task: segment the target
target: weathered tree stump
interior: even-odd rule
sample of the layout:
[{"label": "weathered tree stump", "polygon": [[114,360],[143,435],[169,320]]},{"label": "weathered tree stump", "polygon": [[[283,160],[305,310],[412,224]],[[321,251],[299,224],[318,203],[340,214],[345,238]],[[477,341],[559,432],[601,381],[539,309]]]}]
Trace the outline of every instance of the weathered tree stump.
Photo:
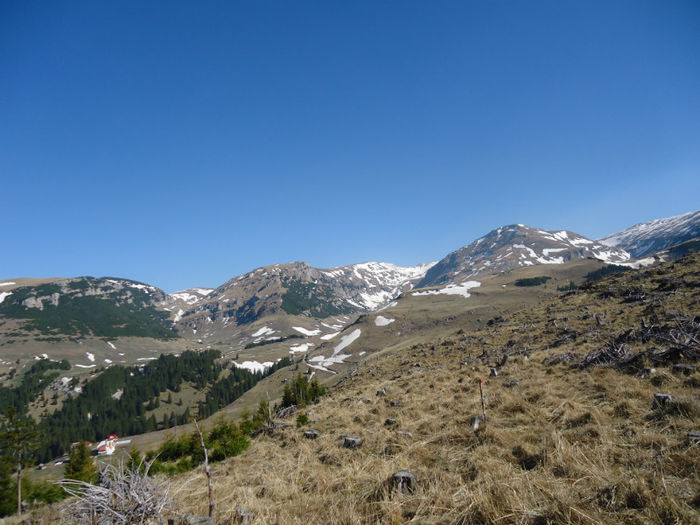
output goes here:
[{"label": "weathered tree stump", "polygon": [[673,408],[677,405],[677,401],[671,395],[667,394],[659,393],[655,393],[653,402],[652,409],[658,409],[665,410]]},{"label": "weathered tree stump", "polygon": [[687,364],[674,364],[672,368],[674,373],[685,375],[690,375],[694,372],[695,368],[694,366]]},{"label": "weathered tree stump", "polygon": [[491,369],[490,367],[490,372],[489,376],[492,377],[496,377],[498,376],[498,372],[497,369],[492,367]]},{"label": "weathered tree stump", "polygon": [[409,471],[405,470],[402,470],[393,474],[391,479],[392,487],[402,493],[413,492],[415,489],[418,481],[416,475]]},{"label": "weathered tree stump", "polygon": [[316,439],[319,437],[319,433],[317,430],[313,429],[309,429],[309,430],[304,431],[304,437],[308,439]]},{"label": "weathered tree stump", "polygon": [[362,442],[361,438],[357,437],[350,436],[346,437],[345,437],[343,446],[345,447],[343,448],[355,449],[359,448],[361,446]]}]

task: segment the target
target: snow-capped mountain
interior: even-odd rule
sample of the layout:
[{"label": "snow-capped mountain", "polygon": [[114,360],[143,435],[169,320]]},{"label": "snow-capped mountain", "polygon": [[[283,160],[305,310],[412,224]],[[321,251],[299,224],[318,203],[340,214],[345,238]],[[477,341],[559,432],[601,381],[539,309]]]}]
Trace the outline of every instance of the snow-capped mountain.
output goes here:
[{"label": "snow-capped mountain", "polygon": [[608,263],[620,263],[629,260],[630,256],[626,251],[591,240],[570,231],[548,231],[530,227],[520,224],[514,224],[495,229],[467,246],[453,252],[433,266],[415,287],[435,286],[447,283],[460,283],[483,273],[492,274],[520,267],[541,264],[562,264],[571,260],[592,257]]},{"label": "snow-capped mountain", "polygon": [[233,333],[242,334],[240,327],[249,325],[265,317],[270,319],[267,333],[258,336],[284,337],[294,332],[295,316],[320,319],[373,310],[383,306],[414,285],[434,263],[420,265],[413,267],[402,267],[387,263],[370,262],[329,269],[318,269],[302,262],[262,267],[232,279],[214,290],[204,290],[197,293],[190,290],[178,293],[168,306],[179,333],[184,336],[207,340],[224,340]]},{"label": "snow-capped mountain", "polygon": [[320,270],[324,274],[340,283],[346,282],[350,284],[348,290],[353,297],[347,301],[362,310],[374,310],[385,305],[398,296],[401,292],[411,288],[415,282],[423,278],[427,271],[437,263],[433,262],[410,267],[401,267],[390,263],[369,262],[355,264],[329,270]]},{"label": "snow-capped mountain", "polygon": [[633,258],[640,258],[696,237],[700,236],[700,210],[672,217],[654,220],[636,225],[598,240],[601,244],[626,250]]},{"label": "snow-capped mountain", "polygon": [[[193,288],[169,294],[155,287],[127,279],[81,277],[69,279],[15,279],[0,283],[0,345],[16,339],[23,329],[28,334],[18,341],[28,344],[39,337],[66,340],[78,335],[92,338],[137,337],[166,340],[177,335],[204,342],[243,346],[296,336],[329,338],[353,321],[353,315],[380,309],[404,292],[415,287],[450,285],[450,293],[466,293],[474,278],[481,274],[495,274],[521,267],[544,264],[557,264],[588,257],[611,263],[639,266],[679,256],[698,245],[688,240],[700,237],[700,210],[635,226],[596,241],[566,230],[548,231],[519,224],[504,226],[451,253],[439,262],[407,267],[386,263],[368,262],[321,270],[302,262],[266,266],[232,279],[217,288]],[[647,256],[684,242],[684,250]]]}]

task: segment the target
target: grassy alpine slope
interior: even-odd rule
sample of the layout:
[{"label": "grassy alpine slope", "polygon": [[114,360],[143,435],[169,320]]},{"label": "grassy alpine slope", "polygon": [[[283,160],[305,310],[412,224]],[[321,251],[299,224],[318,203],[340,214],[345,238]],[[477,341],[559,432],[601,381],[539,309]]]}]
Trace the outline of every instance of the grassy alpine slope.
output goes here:
[{"label": "grassy alpine slope", "polygon": [[[496,320],[474,331],[453,330],[429,342],[374,357],[337,385],[318,405],[310,406],[310,425],[297,429],[292,418],[288,426],[254,440],[248,451],[224,464],[213,464],[215,498],[221,520],[232,516],[235,508],[244,507],[255,513],[254,523],[699,523],[700,500],[700,447],[689,432],[698,431],[700,372],[672,365],[693,363],[698,355],[699,254],[660,267],[615,275]],[[188,513],[207,514],[206,482],[199,471],[173,479],[179,487],[178,504]],[[390,476],[403,468],[416,474],[418,482],[414,492],[402,493],[391,489]],[[475,432],[470,425],[471,417],[481,413],[478,380],[483,378],[488,424]],[[671,406],[652,408],[655,393],[670,393],[675,401]],[[359,449],[343,449],[344,434],[363,439]],[[315,440],[304,439],[303,431],[313,426],[321,435]],[[490,368],[496,368],[499,376],[489,377]]]}]

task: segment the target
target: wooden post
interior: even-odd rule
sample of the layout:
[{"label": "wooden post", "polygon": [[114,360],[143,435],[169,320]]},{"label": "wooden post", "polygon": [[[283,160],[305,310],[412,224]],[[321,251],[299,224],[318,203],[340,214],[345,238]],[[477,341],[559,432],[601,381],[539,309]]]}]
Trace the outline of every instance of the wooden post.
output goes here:
[{"label": "wooden post", "polygon": [[484,399],[482,385],[482,379],[479,379],[479,384],[481,401],[482,411],[484,422],[486,422],[485,404]]},{"label": "wooden post", "polygon": [[272,419],[271,407],[270,400],[269,392],[266,392],[268,408],[268,423],[271,423]]}]

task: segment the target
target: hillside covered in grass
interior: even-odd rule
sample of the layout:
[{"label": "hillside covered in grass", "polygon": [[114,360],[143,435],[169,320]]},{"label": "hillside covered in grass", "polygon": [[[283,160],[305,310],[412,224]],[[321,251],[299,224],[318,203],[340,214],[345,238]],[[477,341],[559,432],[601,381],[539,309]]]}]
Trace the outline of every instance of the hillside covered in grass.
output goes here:
[{"label": "hillside covered in grass", "polygon": [[62,336],[75,336],[116,337],[129,336],[167,339],[176,337],[166,312],[158,310],[154,305],[165,297],[162,291],[144,284],[122,279],[83,277],[30,286],[14,288],[0,303],[0,321],[4,318],[22,320],[22,325],[14,332],[6,335],[20,337],[34,331],[57,340]]},{"label": "hillside covered in grass", "polygon": [[[293,415],[279,421],[273,433],[260,435],[240,457],[213,466],[214,497],[221,520],[233,516],[237,507],[251,511],[255,523],[697,523],[700,504],[698,425],[700,375],[695,367],[699,351],[700,256],[696,254],[656,268],[612,275],[515,313],[496,318],[477,331],[456,330],[430,342],[366,360],[305,412],[309,422],[297,428]],[[207,489],[202,473],[193,473],[172,479],[182,489],[176,498],[181,510],[206,515]],[[401,491],[392,483],[392,475],[404,469],[416,475],[415,483]],[[474,417],[482,414],[478,381],[482,380],[487,420],[475,429]],[[305,430],[318,430],[317,439],[306,439]]]}]

